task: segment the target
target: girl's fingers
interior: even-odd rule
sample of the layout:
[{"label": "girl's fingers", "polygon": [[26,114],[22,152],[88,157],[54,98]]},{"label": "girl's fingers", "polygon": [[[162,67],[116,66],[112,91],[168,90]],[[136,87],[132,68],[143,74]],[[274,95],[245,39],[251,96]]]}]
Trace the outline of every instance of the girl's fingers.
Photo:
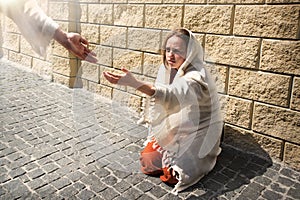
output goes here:
[{"label": "girl's fingers", "polygon": [[108,72],[106,72],[108,76],[109,75],[111,77],[118,79],[122,77],[120,75],[116,75],[112,73]]},{"label": "girl's fingers", "polygon": [[122,68],[121,70],[125,73],[128,73],[129,71],[129,70],[123,67]]},{"label": "girl's fingers", "polygon": [[107,72],[103,72],[104,77],[111,83],[114,83],[115,84],[120,80],[121,76],[112,74],[113,73]]}]

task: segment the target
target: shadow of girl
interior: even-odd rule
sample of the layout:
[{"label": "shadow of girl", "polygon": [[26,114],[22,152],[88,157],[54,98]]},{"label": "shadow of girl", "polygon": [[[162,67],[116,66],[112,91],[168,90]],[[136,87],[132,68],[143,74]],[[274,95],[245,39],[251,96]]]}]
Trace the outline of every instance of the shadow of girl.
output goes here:
[{"label": "shadow of girl", "polygon": [[187,195],[187,199],[215,199],[221,196],[231,199],[248,187],[245,191],[250,192],[251,198],[259,197],[261,191],[265,189],[264,185],[254,183],[250,180],[264,175],[268,168],[272,166],[273,164],[272,160],[266,151],[258,144],[256,139],[250,134],[244,134],[228,126],[225,129],[225,137],[221,147],[222,147],[222,151],[218,158],[215,168],[195,185],[182,192],[183,196]]}]

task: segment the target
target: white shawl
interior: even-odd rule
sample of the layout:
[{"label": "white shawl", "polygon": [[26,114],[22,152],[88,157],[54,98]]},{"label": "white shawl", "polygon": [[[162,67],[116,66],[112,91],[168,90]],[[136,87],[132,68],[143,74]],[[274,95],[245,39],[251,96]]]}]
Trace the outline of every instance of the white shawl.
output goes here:
[{"label": "white shawl", "polygon": [[51,19],[51,18],[46,15],[37,4],[35,0],[0,0],[0,9],[3,13],[14,21],[18,27],[21,33],[30,44],[35,52],[36,52],[40,55],[45,56],[47,48],[56,30],[60,26]]}]

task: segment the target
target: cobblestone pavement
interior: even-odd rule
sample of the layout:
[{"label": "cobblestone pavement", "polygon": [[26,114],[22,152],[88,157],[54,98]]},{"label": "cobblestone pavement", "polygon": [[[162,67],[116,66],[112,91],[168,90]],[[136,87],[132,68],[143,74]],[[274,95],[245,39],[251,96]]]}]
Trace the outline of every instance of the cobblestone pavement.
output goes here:
[{"label": "cobblestone pavement", "polygon": [[142,148],[143,142],[147,132],[146,128],[135,123],[137,119],[129,110],[113,102],[81,89],[70,89],[61,85],[49,82],[15,64],[2,59],[0,63],[1,100],[0,113],[1,124],[0,145],[0,199],[131,199],[139,199],[143,200],[158,199],[172,200],[181,199],[266,199],[274,200],[281,199],[300,199],[300,173],[270,159],[263,159],[247,153],[236,150],[227,145],[222,145],[223,150],[213,171],[194,186],[182,192],[177,196],[170,193],[172,188],[160,182],[159,178],[146,176],[139,172],[139,152]]}]

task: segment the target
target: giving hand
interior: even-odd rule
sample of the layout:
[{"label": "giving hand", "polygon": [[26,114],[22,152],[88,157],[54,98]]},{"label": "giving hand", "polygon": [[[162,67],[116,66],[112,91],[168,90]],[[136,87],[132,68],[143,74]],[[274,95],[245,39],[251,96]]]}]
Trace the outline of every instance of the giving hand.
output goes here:
[{"label": "giving hand", "polygon": [[80,34],[76,33],[71,33],[73,32],[67,33],[58,28],[55,33],[53,38],[63,46],[77,57],[81,59],[92,63],[96,63],[97,61],[96,54],[89,49],[87,48],[88,44],[89,44],[87,40],[83,38]]}]

